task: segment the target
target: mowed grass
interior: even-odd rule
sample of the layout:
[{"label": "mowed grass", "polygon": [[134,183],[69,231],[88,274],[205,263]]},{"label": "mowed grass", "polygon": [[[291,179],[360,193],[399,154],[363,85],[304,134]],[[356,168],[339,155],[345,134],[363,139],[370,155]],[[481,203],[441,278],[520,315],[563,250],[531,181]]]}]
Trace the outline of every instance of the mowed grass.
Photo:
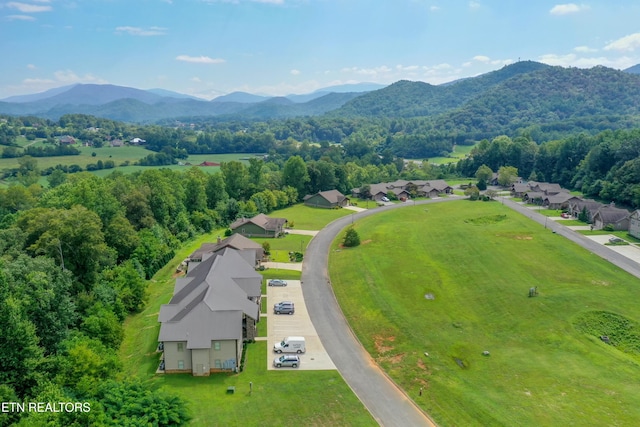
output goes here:
[{"label": "mowed grass", "polygon": [[[44,169],[57,166],[58,164],[67,165],[79,165],[84,169],[89,164],[95,164],[99,160],[105,161],[110,160],[114,161],[117,169],[106,169],[93,172],[100,176],[104,176],[116,170],[128,173],[151,168],[164,167],[179,170],[186,170],[189,166],[170,165],[166,166],[131,166],[119,167],[127,160],[131,165],[146,156],[156,153],[141,146],[131,146],[115,147],[105,146],[100,148],[80,146],[75,146],[82,154],[70,156],[37,157],[38,167]],[[235,160],[248,163],[248,159],[256,154],[236,153],[231,154],[220,154],[192,155],[183,161],[196,165],[206,161],[218,163]],[[0,169],[10,169],[19,167],[19,158],[0,158]],[[201,167],[204,172],[212,173],[220,170],[215,166]],[[43,145],[36,141],[35,147]]]},{"label": "mowed grass", "polygon": [[272,217],[286,218],[289,222],[294,224],[292,228],[302,230],[319,230],[332,221],[347,215],[353,214],[356,212],[345,208],[337,209],[328,209],[308,207],[303,204],[298,204],[291,207],[280,210],[271,214]]},{"label": "mowed grass", "polygon": [[[636,380],[640,375],[640,357],[624,353],[594,337],[578,333],[572,323],[580,314],[597,309],[617,313],[637,324],[640,320],[637,302],[640,296],[640,281],[562,237],[497,203],[456,201],[434,205],[407,207],[366,218],[355,223],[363,245],[337,251],[338,238],[330,254],[330,273],[335,293],[352,328],[375,360],[422,407],[442,426],[557,426],[562,425],[585,426],[602,425],[637,426],[640,419],[640,391]],[[538,286],[539,296],[528,298],[529,288]]]},{"label": "mowed grass", "polygon": [[[185,245],[168,264],[149,281],[147,305],[142,312],[127,318],[125,322],[125,336],[119,352],[123,368],[120,378],[138,378],[158,388],[165,389],[183,398],[193,418],[189,425],[196,426],[281,426],[289,423],[293,416],[296,425],[313,426],[338,425],[343,426],[377,426],[375,421],[347,385],[337,371],[267,370],[267,365],[273,358],[264,341],[248,344],[244,371],[237,374],[216,374],[205,378],[188,375],[169,375],[155,374],[161,356],[156,351],[160,326],[157,320],[160,306],[167,303],[172,295],[176,277],[175,270],[179,263],[203,243],[215,241],[218,235],[223,235],[224,230],[217,230]],[[268,269],[263,272],[264,279],[277,278],[299,281],[301,272],[281,269]],[[258,324],[258,336],[266,337],[267,317]],[[237,387],[234,394],[225,393],[229,386]],[[249,382],[253,382],[253,392],[249,393]],[[263,304],[267,309],[270,305],[268,301]],[[272,216],[282,216],[277,212]],[[262,291],[266,293],[266,283]]]}]

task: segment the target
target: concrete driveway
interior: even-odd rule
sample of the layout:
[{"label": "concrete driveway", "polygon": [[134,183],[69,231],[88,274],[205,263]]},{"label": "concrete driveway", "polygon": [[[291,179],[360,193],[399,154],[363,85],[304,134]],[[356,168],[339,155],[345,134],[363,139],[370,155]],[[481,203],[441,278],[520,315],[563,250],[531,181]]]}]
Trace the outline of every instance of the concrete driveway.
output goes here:
[{"label": "concrete driveway", "polygon": [[[267,365],[268,370],[276,369],[280,370],[287,369],[310,370],[326,370],[337,369],[325,350],[309,316],[303,295],[301,282],[297,280],[287,280],[288,285],[284,287],[273,287],[267,286],[267,314],[260,317],[267,317],[267,344],[268,348]],[[273,368],[273,360],[277,355],[272,349],[274,344],[289,336],[305,336],[306,352],[300,355],[301,360],[299,368]],[[295,306],[295,313],[291,315],[283,314],[278,315],[273,313],[273,305],[281,301],[292,301]]]}]

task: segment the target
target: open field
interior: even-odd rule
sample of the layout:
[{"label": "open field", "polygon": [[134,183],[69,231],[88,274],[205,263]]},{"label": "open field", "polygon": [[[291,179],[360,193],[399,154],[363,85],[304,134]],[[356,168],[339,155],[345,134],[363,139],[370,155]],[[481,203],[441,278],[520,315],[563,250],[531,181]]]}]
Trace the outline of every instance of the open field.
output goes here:
[{"label": "open field", "polygon": [[[496,203],[457,201],[437,205],[409,207],[372,216],[355,223],[363,244],[357,248],[337,251],[338,238],[330,255],[330,273],[336,296],[355,333],[372,356],[399,385],[441,425],[485,426],[490,425],[549,426],[566,425],[583,426],[602,425],[635,426],[640,418],[640,391],[630,379],[640,377],[640,351],[632,342],[639,337],[637,302],[640,295],[640,281],[574,244]],[[598,336],[620,334],[613,323],[597,321],[589,334],[581,332],[596,311],[615,313],[630,322],[625,332],[632,338],[617,347],[603,343]],[[529,288],[538,286],[539,296],[528,298]]]},{"label": "open field", "polygon": [[465,158],[471,151],[475,145],[456,145],[453,152],[451,153],[449,157],[432,157],[428,159],[429,163],[436,164],[442,164],[457,163],[461,159]]}]

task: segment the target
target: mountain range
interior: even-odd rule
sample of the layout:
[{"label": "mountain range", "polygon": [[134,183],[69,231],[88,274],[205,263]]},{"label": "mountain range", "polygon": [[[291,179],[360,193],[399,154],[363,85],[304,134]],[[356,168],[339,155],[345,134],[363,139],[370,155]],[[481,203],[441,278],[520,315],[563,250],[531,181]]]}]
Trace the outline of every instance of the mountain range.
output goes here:
[{"label": "mountain range", "polygon": [[112,85],[79,84],[57,88],[36,94],[10,97],[0,100],[0,114],[37,116],[56,120],[64,114],[79,113],[128,122],[153,123],[161,120],[215,117],[221,120],[261,120],[307,116],[372,117],[405,118],[431,117],[435,129],[451,129],[458,126],[483,132],[489,128],[504,128],[517,123],[519,127],[591,116],[640,116],[640,64],[621,71],[599,66],[588,69],[566,68],[529,61],[520,61],[488,73],[439,85],[413,81],[399,81],[388,86],[368,83],[327,87],[308,94],[270,97],[242,92],[234,92],[209,101],[161,89],[144,90]]},{"label": "mountain range", "polygon": [[115,85],[79,84],[61,87],[35,94],[14,96],[0,100],[0,114],[17,115],[32,115],[56,120],[64,114],[79,113],[128,122],[153,122],[163,119],[194,116],[215,116],[224,115],[239,116],[250,119],[318,115],[340,107],[349,100],[367,91],[383,88],[384,84],[362,83],[327,87],[308,94],[292,94],[285,97],[270,97],[241,92],[236,92],[215,98],[210,101],[162,89],[143,90]]}]

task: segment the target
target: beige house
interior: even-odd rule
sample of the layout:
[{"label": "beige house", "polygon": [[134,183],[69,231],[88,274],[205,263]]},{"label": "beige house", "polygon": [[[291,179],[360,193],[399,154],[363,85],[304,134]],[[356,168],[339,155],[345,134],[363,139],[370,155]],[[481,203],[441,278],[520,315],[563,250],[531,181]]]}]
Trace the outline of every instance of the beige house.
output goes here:
[{"label": "beige house", "polygon": [[636,210],[630,214],[629,219],[629,234],[634,237],[640,239],[640,210]]},{"label": "beige house", "polygon": [[159,338],[163,352],[163,361],[161,365],[165,373],[191,373],[196,376],[208,376],[211,372],[234,371],[239,367],[243,349],[243,343],[254,339],[256,335],[256,325],[259,320],[262,276],[254,270],[254,265],[236,249],[226,247],[215,253],[207,252],[202,254],[202,261],[192,268],[186,276],[176,280],[173,297],[169,302],[161,307],[158,319],[161,324]]}]

